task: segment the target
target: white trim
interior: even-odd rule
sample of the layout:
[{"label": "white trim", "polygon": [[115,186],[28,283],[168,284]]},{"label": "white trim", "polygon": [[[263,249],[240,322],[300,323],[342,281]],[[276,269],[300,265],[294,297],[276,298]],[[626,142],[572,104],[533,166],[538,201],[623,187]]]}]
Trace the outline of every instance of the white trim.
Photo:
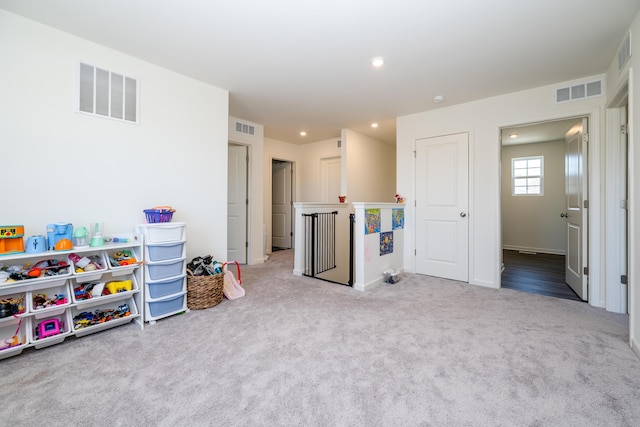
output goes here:
[{"label": "white trim", "polygon": [[[512,196],[516,197],[523,196],[544,196],[544,155],[534,155],[536,156],[515,157],[511,158],[511,182]],[[528,193],[529,187],[528,181],[525,187],[527,191],[526,193],[516,193],[516,179],[529,179],[531,178],[538,178],[540,181],[538,186],[540,190],[536,193]],[[515,176],[515,162],[527,161],[527,175],[521,176]],[[537,175],[529,175],[529,162],[534,160],[540,160],[540,173]]]},{"label": "white trim", "polygon": [[636,303],[639,299],[636,295],[639,281],[636,278],[636,242],[635,238],[636,234],[636,224],[637,216],[635,207],[636,181],[637,180],[635,168],[635,146],[634,129],[633,124],[635,120],[635,108],[634,107],[633,71],[631,67],[629,68],[628,91],[629,95],[627,116],[634,119],[629,121],[629,133],[628,137],[629,151],[629,167],[628,172],[629,186],[628,190],[629,196],[629,210],[628,214],[629,220],[629,227],[628,231],[629,239],[628,245],[629,251],[629,269],[628,273],[629,281],[629,331],[630,343],[636,352],[640,357],[640,347],[637,334],[640,329],[640,317],[637,312],[640,308]]},{"label": "white trim", "polygon": [[[601,150],[601,115],[599,107],[594,109],[580,110],[547,116],[539,117],[528,120],[499,124],[496,141],[501,147],[500,134],[500,129],[528,124],[533,124],[575,118],[588,118],[590,141],[587,159],[588,163],[589,208],[588,217],[589,254],[585,266],[589,266],[588,304],[597,307],[604,307],[604,294],[600,289],[604,279],[601,275],[602,270],[601,231],[605,219],[602,212],[601,193],[600,187],[601,181],[601,165],[604,160]],[[501,287],[500,265],[502,261],[500,254],[502,249],[502,243],[501,226],[502,222],[501,203],[501,196],[496,201],[496,211],[497,229],[501,240],[494,245],[498,252],[496,267],[498,274],[497,287]],[[498,195],[501,195],[501,185],[500,174],[497,174]],[[502,153],[500,147],[498,154]]]},{"label": "white trim", "polygon": [[566,255],[566,251],[562,250],[543,248],[537,248],[520,246],[504,245],[503,244],[502,249],[505,250],[522,251],[556,255]]}]

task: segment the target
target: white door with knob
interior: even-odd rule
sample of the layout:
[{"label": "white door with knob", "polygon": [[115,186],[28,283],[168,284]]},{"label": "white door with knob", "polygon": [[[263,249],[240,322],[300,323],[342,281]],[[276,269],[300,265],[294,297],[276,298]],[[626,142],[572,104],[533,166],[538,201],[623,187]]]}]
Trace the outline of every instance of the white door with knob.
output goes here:
[{"label": "white door with knob", "polygon": [[416,273],[468,282],[469,247],[468,177],[468,133],[463,133],[416,140]]},{"label": "white door with knob", "polygon": [[565,175],[567,208],[566,212],[567,226],[567,249],[565,267],[565,281],[583,301],[588,301],[588,278],[584,270],[588,256],[588,232],[587,214],[585,203],[588,192],[586,174],[586,161],[588,135],[587,130],[587,119],[583,119],[581,124],[575,126],[566,134],[565,138],[567,145],[565,157]]}]

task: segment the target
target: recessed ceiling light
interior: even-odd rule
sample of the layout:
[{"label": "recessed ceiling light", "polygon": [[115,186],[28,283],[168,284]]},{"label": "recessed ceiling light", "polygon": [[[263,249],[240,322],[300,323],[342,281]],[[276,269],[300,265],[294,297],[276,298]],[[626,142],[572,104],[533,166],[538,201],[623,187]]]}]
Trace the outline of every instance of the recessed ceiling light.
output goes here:
[{"label": "recessed ceiling light", "polygon": [[305,136],[308,134],[304,131],[301,131],[300,134],[300,136]]},{"label": "recessed ceiling light", "polygon": [[440,103],[444,101],[444,96],[442,95],[436,95],[434,98],[434,103]]},{"label": "recessed ceiling light", "polygon": [[378,127],[378,123],[372,123],[371,126],[372,128],[376,128]]},{"label": "recessed ceiling light", "polygon": [[384,59],[381,57],[376,57],[371,60],[371,64],[375,67],[381,67],[384,63]]},{"label": "recessed ceiling light", "polygon": [[518,137],[518,134],[514,133],[510,134],[509,137],[513,139]]}]

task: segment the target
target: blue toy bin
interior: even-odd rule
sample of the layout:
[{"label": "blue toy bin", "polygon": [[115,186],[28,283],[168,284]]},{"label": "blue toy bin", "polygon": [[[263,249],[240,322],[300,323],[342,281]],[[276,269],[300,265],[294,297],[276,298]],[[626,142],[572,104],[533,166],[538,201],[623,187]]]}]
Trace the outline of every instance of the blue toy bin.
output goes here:
[{"label": "blue toy bin", "polygon": [[184,240],[179,242],[151,243],[146,243],[145,248],[146,260],[153,262],[162,261],[184,257],[186,257],[185,247],[186,245]]},{"label": "blue toy bin", "polygon": [[187,310],[186,303],[186,291],[179,294],[162,299],[156,300],[151,300],[146,302],[146,313],[145,320],[152,320],[168,316],[178,312]]},{"label": "blue toy bin", "polygon": [[147,262],[144,264],[145,270],[145,276],[150,280],[159,280],[186,274],[186,267],[185,258],[179,258],[181,259],[167,261],[153,262]]},{"label": "blue toy bin", "polygon": [[146,289],[146,293],[150,299],[155,299],[162,298],[168,296],[177,294],[186,290],[186,275],[181,275],[172,278],[156,281],[148,281],[145,283]]}]

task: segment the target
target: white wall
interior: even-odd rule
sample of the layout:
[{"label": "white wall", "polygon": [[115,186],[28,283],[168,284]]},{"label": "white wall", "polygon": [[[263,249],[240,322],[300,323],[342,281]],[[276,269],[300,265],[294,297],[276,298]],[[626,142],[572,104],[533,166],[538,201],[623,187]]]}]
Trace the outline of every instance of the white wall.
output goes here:
[{"label": "white wall", "polygon": [[395,161],[396,153],[394,147],[345,128],[342,132],[343,152],[345,156],[343,162],[343,175],[346,170],[346,181],[343,177],[343,183],[349,202],[393,202],[396,191],[395,179],[396,167]]},{"label": "white wall", "polygon": [[[413,156],[416,139],[465,132],[469,132],[469,210],[470,232],[469,239],[469,281],[473,284],[496,288],[500,286],[501,240],[500,189],[500,127],[587,115],[591,116],[591,135],[589,164],[591,171],[589,182],[592,189],[600,189],[600,142],[602,138],[602,115],[604,96],[556,105],[552,101],[553,89],[559,85],[552,85],[490,98],[473,102],[429,111],[397,118],[397,189],[399,193],[407,196],[405,247],[405,270],[415,271],[415,220],[412,200],[415,194],[415,167]],[[601,191],[595,190],[590,196],[590,248],[590,303],[599,306],[603,306],[600,275],[600,207]]]},{"label": "white wall", "polygon": [[[566,254],[566,220],[559,215],[566,210],[564,159],[567,144],[562,140],[539,143],[502,146],[502,240],[503,248],[515,250],[527,250],[545,253],[560,254]],[[514,157],[544,156],[544,170],[544,194],[532,196],[526,195],[513,196],[512,191],[512,179],[511,162]]]},{"label": "white wall", "polygon": [[[66,221],[78,226],[101,220],[105,225],[105,234],[133,231],[135,224],[144,222],[143,209],[158,205],[172,205],[176,210],[173,220],[187,222],[187,255],[193,256],[209,253],[222,257],[226,252],[226,191],[215,191],[227,184],[227,136],[228,92],[4,11],[0,10],[0,138],[3,156],[2,172],[5,196],[0,203],[2,224],[24,224],[26,235],[43,234],[47,223]],[[75,68],[77,59],[140,79],[140,126],[75,113],[73,100]]]},{"label": "white wall", "polygon": [[308,202],[316,202],[322,200],[321,194],[320,169],[322,159],[342,156],[341,149],[337,147],[337,142],[340,138],[335,138],[301,145],[299,152],[299,164],[296,171],[297,190],[299,190],[295,197],[300,197],[295,201]]}]

